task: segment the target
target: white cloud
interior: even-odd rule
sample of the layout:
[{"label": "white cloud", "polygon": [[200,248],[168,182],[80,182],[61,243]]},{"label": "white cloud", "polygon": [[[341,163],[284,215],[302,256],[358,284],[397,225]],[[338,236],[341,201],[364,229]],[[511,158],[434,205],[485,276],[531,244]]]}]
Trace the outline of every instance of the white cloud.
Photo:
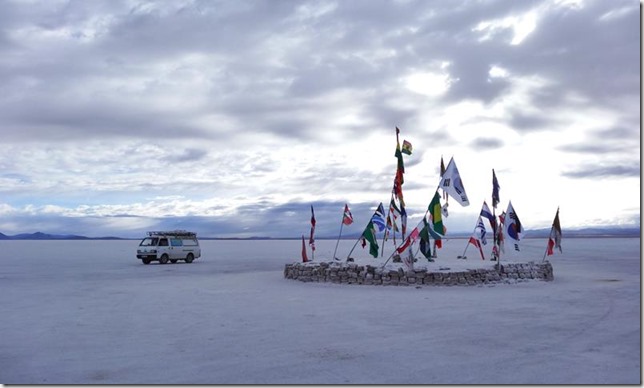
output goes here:
[{"label": "white cloud", "polygon": [[[473,205],[469,208],[453,207],[449,230],[470,229],[480,201],[490,196],[490,169],[496,168],[505,198],[511,197],[527,224],[537,227],[551,223],[554,192],[540,192],[533,182],[544,180],[569,189],[583,186],[590,203],[605,193],[600,183],[585,178],[594,165],[622,174],[615,181],[631,187],[633,170],[622,165],[638,161],[639,90],[633,81],[640,78],[629,55],[640,39],[629,35],[630,23],[639,23],[637,9],[597,2],[567,2],[509,3],[464,3],[396,2],[374,8],[370,2],[351,2],[257,3],[135,2],[49,3],[44,8],[28,3],[1,3],[0,18],[9,39],[0,45],[0,81],[6,87],[0,98],[0,122],[4,137],[0,149],[0,193],[5,204],[0,209],[6,218],[0,226],[29,232],[36,225],[55,225],[56,216],[71,228],[87,225],[121,228],[149,227],[173,220],[209,224],[219,217],[227,222],[231,235],[245,227],[253,234],[262,225],[248,214],[278,212],[279,217],[307,218],[308,204],[320,203],[320,214],[348,201],[364,208],[388,201],[395,168],[395,125],[415,147],[407,165],[405,193],[410,214],[422,213],[436,184],[440,156],[455,156]],[[565,196],[567,222],[579,226],[593,219],[572,199]],[[621,219],[631,219],[637,196],[627,196],[628,210],[615,210]],[[622,135],[598,143],[596,135],[611,130]],[[285,223],[271,228],[285,234],[299,234]],[[584,44],[585,40],[596,41],[600,48]],[[607,62],[602,50],[611,50]]]}]

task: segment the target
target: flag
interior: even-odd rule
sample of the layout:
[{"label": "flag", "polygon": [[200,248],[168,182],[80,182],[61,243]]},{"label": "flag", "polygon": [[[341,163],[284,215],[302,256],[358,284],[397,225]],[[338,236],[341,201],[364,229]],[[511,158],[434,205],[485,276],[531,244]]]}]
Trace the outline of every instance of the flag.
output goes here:
[{"label": "flag", "polygon": [[502,253],[505,253],[504,245],[505,239],[503,230],[505,225],[505,217],[506,213],[502,211],[502,213],[499,217],[499,226],[497,230],[497,236],[498,246],[499,246]]},{"label": "flag", "polygon": [[424,226],[419,235],[420,239],[420,243],[419,244],[420,248],[420,252],[428,259],[430,259],[432,254],[431,250],[431,246],[429,242],[430,238],[430,232],[429,234],[430,227],[428,222],[426,218],[423,219]]},{"label": "flag", "polygon": [[471,236],[468,242],[468,243],[473,245],[478,248],[481,256],[482,260],[485,260],[484,255],[481,244],[479,240],[473,236]]},{"label": "flag", "polygon": [[469,202],[461,179],[460,174],[453,158],[452,157],[441,179],[439,186],[441,188],[456,200],[463,206],[468,206]]},{"label": "flag", "polygon": [[398,169],[395,176],[393,189],[395,198],[398,199],[399,203],[403,206],[404,206],[404,199],[402,190],[402,186],[404,182],[402,170]]},{"label": "flag", "polygon": [[493,183],[492,202],[493,206],[495,209],[500,201],[499,192],[500,187],[497,180],[494,169],[493,170],[493,180],[492,185]]},{"label": "flag", "polygon": [[[442,178],[446,170],[443,159],[442,154],[441,156],[440,173],[440,177]],[[444,189],[443,191],[443,199],[446,200],[448,199],[448,196]]]},{"label": "flag", "polygon": [[406,140],[404,140],[402,145],[402,149],[401,152],[408,155],[411,155],[412,153],[413,148],[411,143]]},{"label": "flag", "polygon": [[508,205],[507,211],[505,217],[505,221],[503,229],[507,234],[508,238],[514,241],[515,250],[519,251],[518,243],[520,240],[520,235],[523,231],[523,228],[519,219],[510,201]]},{"label": "flag", "polygon": [[392,224],[394,233],[394,237],[393,241],[394,243],[394,247],[396,244],[395,233],[400,231],[399,230],[396,221],[398,216],[400,216],[400,211],[396,205],[394,199],[392,198],[390,202],[390,206],[389,213],[392,217]]},{"label": "flag", "polygon": [[394,228],[393,227],[390,214],[388,214],[386,218],[386,227],[383,239],[383,243],[387,241],[389,236],[390,231]]},{"label": "flag", "polygon": [[414,260],[413,253],[410,249],[410,251],[408,251],[408,255],[403,255],[402,258],[401,257],[403,263],[406,267],[408,271],[413,271],[414,269]]},{"label": "flag", "polygon": [[[547,255],[549,256],[554,254],[554,247],[558,248],[561,254],[562,253],[561,242],[562,235],[560,223],[559,218],[559,210],[558,208],[555,218],[553,222],[552,228],[548,243],[547,250]],[[552,235],[554,231],[554,239]]]},{"label": "flag", "polygon": [[366,245],[365,239],[369,242],[370,246],[370,253],[374,258],[378,258],[378,253],[379,247],[377,243],[376,234],[373,223],[373,221],[370,221],[365,229],[362,234],[363,240],[363,249]]},{"label": "flag", "polygon": [[344,212],[343,217],[342,223],[345,225],[349,225],[353,223],[353,218],[351,213],[349,209],[347,204],[345,204]]},{"label": "flag", "polygon": [[428,209],[432,222],[433,226],[431,229],[435,232],[441,235],[444,235],[444,227],[442,221],[442,208],[440,202],[440,196],[437,191],[435,195],[429,205]]},{"label": "flag", "polygon": [[448,203],[446,202],[442,207],[442,213],[443,217],[447,218],[449,214],[448,213]]},{"label": "flag", "polygon": [[440,173],[440,177],[442,178],[446,170],[443,159],[442,155],[441,158]]},{"label": "flag", "polygon": [[547,250],[546,252],[548,256],[552,255],[554,254],[553,249],[555,243],[552,237],[550,237],[548,241]]},{"label": "flag", "polygon": [[382,231],[385,230],[386,226],[386,222],[384,214],[384,208],[382,202],[381,202],[378,207],[373,216],[372,217],[371,222],[378,227],[378,231]]},{"label": "flag", "polygon": [[311,226],[309,244],[311,247],[312,251],[315,251],[315,247],[314,234],[316,222],[314,214],[313,206],[311,204],[311,214],[312,212],[311,219]]},{"label": "flag", "polygon": [[493,214],[490,210],[488,206],[485,201],[484,201],[480,214],[480,216],[482,216],[488,219],[493,232],[495,232],[497,227],[496,222],[496,220]]},{"label": "flag", "polygon": [[307,252],[306,254],[305,239],[303,234],[302,236],[302,250],[301,254],[302,256],[302,260],[303,262],[307,262],[308,261]]},{"label": "flag", "polygon": [[407,215],[404,205],[403,207],[401,203],[400,212],[401,210],[401,226],[402,232],[401,230],[402,238],[404,239],[406,234],[407,228]]},{"label": "flag", "polygon": [[478,238],[482,245],[486,245],[487,244],[486,235],[486,230],[483,222],[480,216],[479,216],[476,228],[475,229],[478,234],[477,238]]},{"label": "flag", "polygon": [[555,239],[555,247],[559,249],[561,254],[562,253],[562,249],[561,244],[562,234],[559,217],[559,210],[558,208],[555,218],[553,222],[553,226],[555,235],[554,241]]},{"label": "flag", "polygon": [[417,227],[412,230],[412,231],[405,241],[401,246],[396,249],[396,251],[400,254],[406,250],[410,245],[414,243],[419,236],[419,231]]},{"label": "flag", "polygon": [[404,174],[404,164],[400,145],[398,137],[400,131],[397,126],[396,128],[397,144],[395,152],[395,156],[397,159],[397,170],[401,172],[401,176],[403,172]]}]

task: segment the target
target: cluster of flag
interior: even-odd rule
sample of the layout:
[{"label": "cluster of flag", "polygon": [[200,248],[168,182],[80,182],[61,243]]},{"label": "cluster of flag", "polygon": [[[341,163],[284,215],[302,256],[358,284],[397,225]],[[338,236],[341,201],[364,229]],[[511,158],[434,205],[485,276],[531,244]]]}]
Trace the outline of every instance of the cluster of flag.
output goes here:
[{"label": "cluster of flag", "polygon": [[[407,236],[407,216],[402,188],[404,181],[404,165],[403,154],[412,155],[413,146],[409,141],[404,140],[401,148],[399,137],[400,129],[396,126],[396,148],[394,156],[398,159],[390,203],[386,213],[382,201],[378,206],[358,240],[364,249],[369,243],[369,253],[376,259],[380,251],[376,233],[384,232],[383,245],[393,231],[393,241],[396,248],[394,253],[401,255],[420,239],[419,250],[430,262],[436,255],[436,249],[442,247],[442,238],[447,234],[442,218],[448,216],[448,200],[450,196],[462,206],[469,206],[469,200],[453,156],[446,167],[441,156],[440,181],[436,191],[429,204],[425,215],[419,224]],[[466,248],[471,244],[478,249],[482,260],[486,259],[482,248],[487,245],[487,233],[483,219],[487,219],[492,230],[493,242],[492,254],[494,259],[498,259],[501,252],[505,252],[504,245],[506,236],[513,244],[516,251],[520,250],[519,246],[520,236],[525,230],[510,200],[507,209],[498,216],[498,223],[494,211],[500,202],[500,188],[494,168],[492,174],[492,211],[484,200],[473,232],[468,241]],[[562,253],[561,242],[562,235],[559,219],[559,208],[557,210],[544,256],[553,254],[556,247]],[[309,244],[313,256],[315,251],[315,242],[314,235],[316,222],[313,206],[311,206],[311,225]],[[353,217],[347,203],[345,205],[340,230],[339,242],[342,232],[342,226],[353,224]],[[302,235],[302,258],[304,262],[309,261],[306,252],[305,239]],[[402,242],[401,246],[396,245],[396,232],[401,232]],[[407,260],[403,255],[403,262],[413,267],[413,260]],[[431,240],[434,240],[434,251],[432,254]],[[439,189],[443,189],[443,196],[439,195]],[[336,256],[338,243],[333,258],[337,260]],[[400,219],[401,229],[396,225]],[[441,204],[441,198],[446,202]]]},{"label": "cluster of flag", "polygon": [[[491,228],[493,232],[493,246],[492,251],[493,259],[499,259],[501,252],[506,252],[504,247],[506,236],[512,243],[515,251],[520,251],[519,243],[521,235],[524,231],[523,226],[510,200],[508,204],[507,210],[500,214],[498,222],[493,212],[484,200],[477,222],[475,229],[466,246],[466,251],[469,244],[478,248],[482,259],[486,259],[482,248],[487,244],[486,237],[486,229],[481,217],[488,219]],[[556,246],[562,253],[561,242],[561,228],[559,220],[559,208],[557,211],[551,230],[545,255],[552,255]],[[493,208],[495,210],[500,201],[499,193],[500,187],[494,169],[492,171],[492,202]]]}]

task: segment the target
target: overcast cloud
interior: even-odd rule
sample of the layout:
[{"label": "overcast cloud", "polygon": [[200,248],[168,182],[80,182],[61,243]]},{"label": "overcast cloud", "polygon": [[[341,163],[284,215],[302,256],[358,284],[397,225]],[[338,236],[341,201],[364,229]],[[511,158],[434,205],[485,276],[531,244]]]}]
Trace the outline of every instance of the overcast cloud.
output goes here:
[{"label": "overcast cloud", "polygon": [[388,204],[395,171],[395,126],[414,146],[413,154],[406,157],[405,194],[409,214],[418,222],[438,185],[440,158],[455,158],[472,205],[465,208],[450,202],[450,216],[444,221],[449,231],[472,231],[483,200],[491,201],[491,169],[495,170],[501,186],[501,213],[510,199],[526,228],[549,227],[558,206],[563,227],[639,224],[640,180],[640,3],[633,1],[458,1],[454,0],[342,1],[5,1],[0,2],[0,233],[37,232],[136,237],[151,229],[181,227],[209,236],[260,236],[293,237],[308,233],[311,204],[315,207],[319,236],[336,236],[345,202],[352,208],[356,222],[350,232],[359,233],[380,201]]}]

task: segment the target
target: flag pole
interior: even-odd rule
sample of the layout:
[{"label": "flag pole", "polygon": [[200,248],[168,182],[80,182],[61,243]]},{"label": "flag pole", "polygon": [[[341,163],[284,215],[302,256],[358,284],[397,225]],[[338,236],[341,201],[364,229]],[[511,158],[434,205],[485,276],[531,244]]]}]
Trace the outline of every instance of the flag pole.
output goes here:
[{"label": "flag pole", "polygon": [[[363,229],[363,233],[359,236],[354,245],[347,256],[346,262],[350,258],[351,254],[352,253],[359,242],[364,236],[364,231]],[[371,222],[374,216],[378,210],[376,210],[372,216],[373,217],[369,218],[369,222]],[[366,230],[366,227],[365,228]]]},{"label": "flag pole", "polygon": [[[394,197],[394,189],[392,188],[389,207],[388,205],[387,215],[385,219],[385,225],[386,223],[385,230],[383,237],[382,244],[383,248],[381,252],[381,259],[384,255],[384,249],[385,239],[387,236],[387,230],[388,232],[387,224],[387,220],[389,220],[389,218],[391,210],[391,201],[393,201]],[[392,230],[395,232],[395,228],[394,230],[392,226]]]},{"label": "flag pole", "polygon": [[[470,245],[469,238],[464,251],[462,255],[456,258],[461,258],[466,259],[465,254]],[[476,231],[477,226],[478,228],[478,222],[476,227],[475,225],[474,231],[473,229],[472,235],[474,235]]]},{"label": "flag pole", "polygon": [[338,239],[336,243],[336,245],[333,256],[334,260],[338,260],[336,256],[337,251],[339,243],[341,236],[344,223],[344,212],[342,217],[340,231]]},{"label": "flag pole", "polygon": [[[385,266],[394,255],[397,251],[397,249],[405,243],[405,239],[403,238],[401,245],[396,248],[382,266],[383,269]],[[416,227],[418,227],[427,216],[429,212],[429,204],[421,220],[417,225]],[[435,190],[435,195],[431,197],[433,198],[434,197],[440,188],[442,180],[442,178],[441,178]],[[452,163],[451,159],[449,164],[448,162],[448,165]],[[431,201],[430,199],[430,203],[431,205]],[[357,246],[357,241],[356,244]]]},{"label": "flag pole", "polygon": [[363,236],[361,235],[357,240],[347,256],[346,262],[347,261],[350,257],[355,248],[359,242],[360,240]]},{"label": "flag pole", "polygon": [[[381,268],[384,268],[385,266],[397,252],[397,251],[401,246],[405,244],[406,240],[410,238],[412,236],[410,235],[405,239],[403,239],[402,243],[397,247],[396,247],[392,253],[382,266]],[[419,227],[423,222],[427,214],[426,212],[425,215],[417,225],[415,228],[415,229]]]}]

